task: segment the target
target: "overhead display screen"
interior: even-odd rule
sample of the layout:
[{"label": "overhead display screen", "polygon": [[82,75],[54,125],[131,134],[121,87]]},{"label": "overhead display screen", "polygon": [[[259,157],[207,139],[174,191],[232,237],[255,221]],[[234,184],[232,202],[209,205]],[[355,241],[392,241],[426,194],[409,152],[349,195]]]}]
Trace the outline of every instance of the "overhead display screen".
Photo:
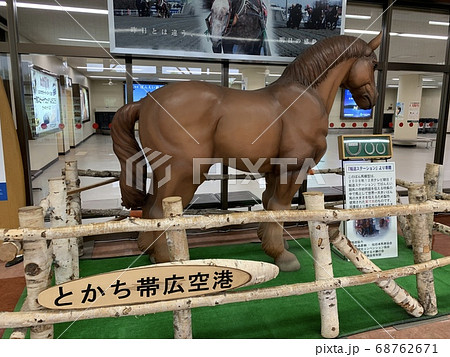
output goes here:
[{"label": "overhead display screen", "polygon": [[351,92],[347,89],[345,89],[343,94],[342,109],[342,119],[370,119],[372,116],[372,109],[367,109],[367,110],[359,108],[352,96]]},{"label": "overhead display screen", "polygon": [[[152,92],[164,86],[166,84],[150,83],[133,83],[133,102],[136,102],[148,95],[147,94]],[[125,101],[126,99],[126,85],[125,83],[124,87]]]}]

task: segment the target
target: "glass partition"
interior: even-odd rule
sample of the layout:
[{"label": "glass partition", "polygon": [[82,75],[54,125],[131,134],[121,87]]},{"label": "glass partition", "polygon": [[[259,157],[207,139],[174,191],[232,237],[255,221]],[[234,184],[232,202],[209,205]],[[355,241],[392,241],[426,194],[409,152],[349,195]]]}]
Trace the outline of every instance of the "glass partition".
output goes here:
[{"label": "glass partition", "polygon": [[413,63],[436,64],[444,64],[447,45],[449,18],[448,14],[439,13],[434,11],[421,9],[416,11],[399,9],[394,9],[389,52],[389,61],[394,62]]},{"label": "glass partition", "polygon": [[[103,46],[109,49],[107,5],[107,0],[98,0],[94,1],[84,0],[73,1],[69,0],[50,1],[46,0],[33,0],[31,4],[23,1],[17,2],[17,9],[18,25],[20,42],[25,43],[51,44],[65,46]],[[6,3],[2,2],[0,5],[0,17],[7,18],[7,12]]]}]

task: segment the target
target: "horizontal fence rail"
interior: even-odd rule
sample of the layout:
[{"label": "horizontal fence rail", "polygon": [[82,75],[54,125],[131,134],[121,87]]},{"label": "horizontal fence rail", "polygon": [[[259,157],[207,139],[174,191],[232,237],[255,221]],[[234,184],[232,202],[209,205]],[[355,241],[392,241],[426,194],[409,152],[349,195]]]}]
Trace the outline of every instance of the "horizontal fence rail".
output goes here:
[{"label": "horizontal fence rail", "polygon": [[341,277],[305,283],[300,283],[246,291],[230,292],[223,294],[189,298],[142,304],[95,308],[94,307],[83,310],[70,310],[66,311],[56,310],[44,310],[28,312],[0,312],[0,328],[19,328],[98,318],[143,315],[167,311],[176,311],[201,307],[223,305],[225,304],[300,295],[326,290],[356,286],[413,275],[445,266],[450,265],[450,256],[418,264],[377,272],[362,275]]},{"label": "horizontal fence rail", "polygon": [[201,216],[185,216],[173,218],[153,219],[144,219],[130,218],[122,221],[86,224],[76,226],[41,229],[0,229],[0,238],[5,241],[21,240],[28,236],[33,238],[40,237],[44,239],[57,239],[70,238],[76,236],[86,236],[124,232],[161,231],[166,231],[186,229],[205,229],[221,227],[231,225],[241,225],[250,223],[267,222],[321,221],[327,223],[357,219],[376,218],[390,216],[426,214],[436,212],[450,212],[450,201],[438,200],[430,200],[424,203],[352,209],[338,209],[308,210],[304,211],[298,210],[264,211],[243,212],[219,215]]}]

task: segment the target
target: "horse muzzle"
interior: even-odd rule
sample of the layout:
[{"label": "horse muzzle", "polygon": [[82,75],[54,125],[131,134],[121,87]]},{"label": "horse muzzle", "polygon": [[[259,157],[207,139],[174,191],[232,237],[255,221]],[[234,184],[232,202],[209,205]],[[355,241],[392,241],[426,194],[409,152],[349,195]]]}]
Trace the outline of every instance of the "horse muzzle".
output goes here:
[{"label": "horse muzzle", "polygon": [[214,53],[221,53],[222,51],[222,40],[220,39],[218,40],[212,40],[212,49]]},{"label": "horse muzzle", "polygon": [[373,97],[368,94],[364,94],[366,95],[361,96],[359,100],[357,101],[356,101],[358,105],[361,109],[370,109],[376,104],[377,96],[378,95],[373,96]]}]

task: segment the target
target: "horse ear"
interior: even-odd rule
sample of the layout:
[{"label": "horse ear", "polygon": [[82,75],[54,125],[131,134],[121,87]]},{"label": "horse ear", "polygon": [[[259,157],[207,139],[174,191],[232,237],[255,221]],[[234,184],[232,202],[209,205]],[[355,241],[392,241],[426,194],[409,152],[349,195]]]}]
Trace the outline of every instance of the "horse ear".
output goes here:
[{"label": "horse ear", "polygon": [[376,37],[369,42],[369,46],[373,51],[377,49],[380,46],[382,38],[382,32],[380,32]]}]

